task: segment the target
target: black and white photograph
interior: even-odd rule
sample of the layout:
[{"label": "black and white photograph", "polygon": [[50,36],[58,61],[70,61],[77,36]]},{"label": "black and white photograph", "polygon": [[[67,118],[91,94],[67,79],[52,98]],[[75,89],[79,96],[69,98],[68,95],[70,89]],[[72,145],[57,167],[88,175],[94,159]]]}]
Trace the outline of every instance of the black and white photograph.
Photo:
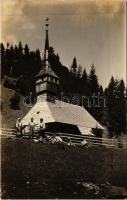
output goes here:
[{"label": "black and white photograph", "polygon": [[0,0],[1,30],[1,42],[0,46],[1,60],[1,80],[0,85],[1,95],[0,99],[1,119],[1,127],[0,131],[1,141],[1,199],[127,199],[127,77],[126,65],[127,63],[126,46],[127,4],[126,0]]}]

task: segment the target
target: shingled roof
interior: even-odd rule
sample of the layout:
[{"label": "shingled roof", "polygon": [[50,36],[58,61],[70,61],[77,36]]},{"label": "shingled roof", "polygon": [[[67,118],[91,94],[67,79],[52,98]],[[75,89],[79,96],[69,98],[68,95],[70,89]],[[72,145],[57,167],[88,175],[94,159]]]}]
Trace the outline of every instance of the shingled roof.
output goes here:
[{"label": "shingled roof", "polygon": [[57,122],[75,125],[78,126],[89,128],[94,128],[99,127],[97,128],[103,129],[103,128],[84,108],[79,106],[67,103],[57,100],[55,100],[55,102],[56,103],[47,101],[41,102],[36,103],[31,109],[26,116],[22,119],[22,123],[25,125],[27,125],[30,121],[31,117],[33,117],[35,122],[36,123],[38,124],[40,120],[40,118],[43,118],[45,123],[53,122]]},{"label": "shingled roof", "polygon": [[44,75],[49,75],[53,77],[58,78],[58,77],[54,72],[51,67],[46,68],[48,69],[42,68],[40,71],[36,76],[37,77],[42,77]]}]

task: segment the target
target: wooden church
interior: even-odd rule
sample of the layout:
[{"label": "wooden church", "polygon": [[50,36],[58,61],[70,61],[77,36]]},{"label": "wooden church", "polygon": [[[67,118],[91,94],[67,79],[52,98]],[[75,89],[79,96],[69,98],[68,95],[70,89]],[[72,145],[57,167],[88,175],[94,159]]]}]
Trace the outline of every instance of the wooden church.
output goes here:
[{"label": "wooden church", "polygon": [[31,117],[33,117],[36,124],[38,124],[42,117],[47,126],[48,131],[54,132],[57,133],[62,133],[62,132],[71,134],[80,134],[89,133],[91,129],[93,129],[97,127],[101,129],[103,129],[103,127],[89,114],[87,110],[80,106],[67,103],[62,101],[57,98],[59,83],[59,78],[54,72],[51,67],[48,59],[49,49],[49,45],[48,28],[49,24],[47,19],[46,22],[46,31],[45,46],[44,53],[43,64],[42,68],[35,78],[36,78],[36,89],[37,101],[35,104],[22,120],[23,125],[27,125],[30,121]]}]

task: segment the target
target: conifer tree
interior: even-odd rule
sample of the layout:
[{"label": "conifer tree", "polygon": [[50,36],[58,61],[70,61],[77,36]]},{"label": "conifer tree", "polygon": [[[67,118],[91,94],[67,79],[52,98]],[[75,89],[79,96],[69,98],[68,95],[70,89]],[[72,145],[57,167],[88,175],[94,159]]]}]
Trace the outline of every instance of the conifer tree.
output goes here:
[{"label": "conifer tree", "polygon": [[86,82],[87,80],[87,73],[85,68],[83,71],[82,80]]},{"label": "conifer tree", "polygon": [[78,65],[77,70],[77,77],[79,80],[82,76],[82,66],[80,65]]},{"label": "conifer tree", "polygon": [[25,56],[29,56],[29,48],[27,44],[25,44],[24,53]]},{"label": "conifer tree", "polygon": [[87,80],[88,82],[87,77],[88,79],[87,73],[85,68],[83,71],[83,74],[81,79],[82,85],[81,83],[82,89],[82,94],[85,96],[89,95],[88,94],[88,87]]},{"label": "conifer tree", "polygon": [[7,49],[8,49],[10,45],[7,41]]},{"label": "conifer tree", "polygon": [[3,78],[6,71],[5,66],[5,48],[3,43],[1,43],[1,78]]},{"label": "conifer tree", "polygon": [[23,47],[21,42],[20,40],[18,47],[18,51],[21,56],[23,53]]},{"label": "conifer tree", "polygon": [[112,138],[113,134],[114,136],[115,124],[116,126],[114,116],[115,115],[114,111],[115,99],[115,93],[116,83],[114,77],[112,76],[110,81],[106,92],[107,108],[107,125],[109,132],[109,133]]},{"label": "conifer tree", "polygon": [[95,119],[99,121],[100,115],[100,109],[98,109],[98,101],[99,87],[98,78],[96,74],[96,70],[94,64],[92,64],[91,67],[90,72],[88,78],[88,89],[89,95],[90,105],[88,109],[91,114]]},{"label": "conifer tree", "polygon": [[125,88],[124,81],[122,80],[120,81],[119,82],[119,83],[116,89],[117,94],[116,111],[116,124],[118,132],[117,134],[125,133],[126,127],[126,112],[125,97]]},{"label": "conifer tree", "polygon": [[[7,43],[7,47],[5,53],[5,67],[6,71],[5,69],[7,75],[9,75],[11,66],[12,66],[12,62],[11,51],[9,43]],[[11,48],[12,48],[12,47],[11,46]]]},{"label": "conifer tree", "polygon": [[125,89],[124,82],[123,80],[117,81],[119,80],[116,80],[112,77],[110,81],[109,85],[107,89],[107,96],[106,94],[107,100],[107,124],[110,135],[111,136],[116,135],[120,135],[120,134],[125,132],[126,126],[126,115],[125,98]]},{"label": "conifer tree", "polygon": [[97,78],[95,67],[93,63],[91,66],[89,77],[88,75],[89,81],[89,86],[91,94],[97,94],[99,90],[98,77]]},{"label": "conifer tree", "polygon": [[74,57],[72,63],[71,68],[71,72],[76,75],[77,71],[77,62],[76,57]]}]

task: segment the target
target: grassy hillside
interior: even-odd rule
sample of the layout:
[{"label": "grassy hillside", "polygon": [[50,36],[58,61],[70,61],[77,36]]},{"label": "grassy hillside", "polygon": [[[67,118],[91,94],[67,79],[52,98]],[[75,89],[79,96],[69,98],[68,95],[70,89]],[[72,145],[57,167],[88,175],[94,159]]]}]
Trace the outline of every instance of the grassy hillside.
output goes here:
[{"label": "grassy hillside", "polygon": [[[93,183],[100,184],[107,182],[107,181],[116,186],[127,187],[127,150],[119,149],[94,148],[83,149],[80,147],[70,147],[66,146],[64,150],[58,145],[32,143],[30,140],[12,139],[2,139],[2,197],[5,198],[25,199],[30,198],[30,199],[34,198],[38,199],[41,198],[100,198],[104,197],[111,198],[118,198],[118,196],[113,196],[111,191],[108,195],[106,189],[105,192],[107,196],[96,195],[90,194],[86,194],[82,183],[92,181]],[[122,196],[119,191],[119,197],[120,195],[125,198],[125,194]],[[127,196],[127,189],[126,194]]]},{"label": "grassy hillside", "polygon": [[1,87],[1,98],[3,103],[2,107],[2,111],[1,115],[2,113],[1,127],[4,128],[14,128],[15,126],[16,119],[19,117],[21,117],[22,118],[28,111],[29,109],[26,105],[25,107],[24,101],[24,97],[20,95],[20,98],[19,109],[15,110],[10,108],[10,98],[14,95],[15,91],[11,89],[6,88],[2,86]]}]

